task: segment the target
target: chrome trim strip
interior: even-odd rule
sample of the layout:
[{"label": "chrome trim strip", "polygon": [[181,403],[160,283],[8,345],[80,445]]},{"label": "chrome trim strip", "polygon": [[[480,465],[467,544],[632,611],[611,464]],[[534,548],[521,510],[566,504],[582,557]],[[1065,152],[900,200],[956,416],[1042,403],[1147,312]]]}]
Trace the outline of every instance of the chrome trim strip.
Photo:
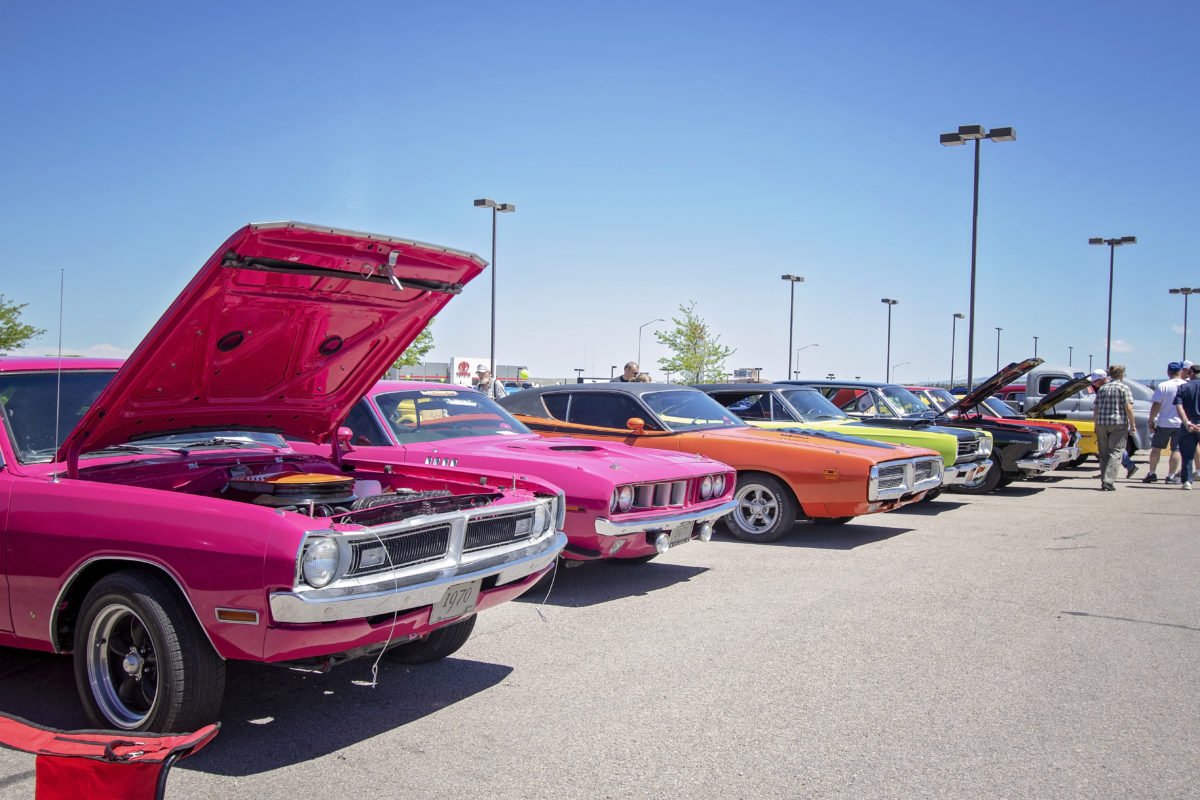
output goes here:
[{"label": "chrome trim strip", "polygon": [[568,541],[561,530],[534,547],[525,547],[522,552],[503,554],[487,560],[440,570],[429,580],[402,586],[392,577],[369,586],[328,588],[320,590],[273,592],[269,600],[273,621],[283,623],[308,623],[355,619],[411,610],[436,603],[451,584],[497,576],[496,586],[503,586],[526,577],[552,564]]},{"label": "chrome trim strip", "polygon": [[685,523],[694,522],[714,521],[732,512],[738,505],[736,500],[731,499],[718,506],[703,510],[689,511],[651,519],[642,519],[623,521],[615,521],[605,518],[596,518],[595,523],[596,534],[606,536],[618,536],[662,530],[668,532]]}]

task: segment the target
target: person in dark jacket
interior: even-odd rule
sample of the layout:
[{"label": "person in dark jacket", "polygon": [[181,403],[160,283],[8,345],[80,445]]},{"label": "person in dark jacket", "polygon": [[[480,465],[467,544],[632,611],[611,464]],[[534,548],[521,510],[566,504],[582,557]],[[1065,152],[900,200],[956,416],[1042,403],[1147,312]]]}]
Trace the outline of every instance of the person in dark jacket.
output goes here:
[{"label": "person in dark jacket", "polygon": [[1179,387],[1174,400],[1181,422],[1181,433],[1179,439],[1179,448],[1181,459],[1181,487],[1186,490],[1191,490],[1194,467],[1193,460],[1200,444],[1200,371],[1193,366],[1190,372],[1190,380]]}]

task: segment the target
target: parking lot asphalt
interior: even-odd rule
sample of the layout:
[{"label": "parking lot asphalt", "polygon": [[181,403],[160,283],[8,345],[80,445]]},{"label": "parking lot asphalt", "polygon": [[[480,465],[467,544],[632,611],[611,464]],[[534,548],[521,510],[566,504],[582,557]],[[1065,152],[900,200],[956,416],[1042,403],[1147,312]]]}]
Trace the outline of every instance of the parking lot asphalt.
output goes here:
[{"label": "parking lot asphalt", "polygon": [[[220,737],[171,773],[169,798],[421,797],[580,798],[670,797],[791,798],[1165,798],[1200,797],[1200,491],[1122,481],[1116,493],[1099,493],[1095,468],[1083,468],[980,497],[946,495],[931,503],[838,527],[802,526],[774,545],[746,544],[720,533],[711,543],[691,542],[647,565],[622,567],[596,563],[558,572],[547,600],[545,584],[521,600],[482,614],[472,638],[456,656],[434,665],[406,667],[383,662],[373,689],[369,662],[351,662],[324,676],[232,663]],[[0,649],[0,710],[58,727],[84,727],[68,659]],[[33,797],[33,757],[0,750],[0,799]]]}]

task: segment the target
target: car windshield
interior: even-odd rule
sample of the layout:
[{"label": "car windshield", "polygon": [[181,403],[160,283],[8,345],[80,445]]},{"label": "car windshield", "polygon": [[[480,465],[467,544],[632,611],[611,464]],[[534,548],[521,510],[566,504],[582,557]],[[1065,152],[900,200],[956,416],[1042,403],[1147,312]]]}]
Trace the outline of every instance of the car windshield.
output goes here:
[{"label": "car windshield", "polygon": [[780,393],[790,406],[800,417],[804,422],[812,422],[838,420],[851,420],[852,418],[836,406],[819,392],[814,390],[796,389],[794,390],[785,390]]},{"label": "car windshield", "polygon": [[747,425],[709,396],[699,391],[669,390],[642,394],[642,400],[657,416],[664,428],[676,432],[718,427],[746,427]]},{"label": "car windshield", "polygon": [[400,391],[381,394],[374,399],[383,417],[399,444],[405,444],[479,436],[529,434],[529,430],[491,399],[474,390],[446,389]]},{"label": "car windshield", "polygon": [[[62,371],[60,396],[58,373],[47,371],[0,374],[0,410],[11,441],[21,463],[44,463],[52,461],[58,449],[115,374],[112,370],[80,371]],[[147,452],[164,449],[169,450],[261,446],[284,447],[285,443],[281,437],[273,433],[248,431],[206,431],[164,435],[92,451],[92,455],[103,455],[114,451]]]},{"label": "car windshield", "polygon": [[932,413],[927,405],[909,391],[900,386],[886,385],[878,389],[892,407],[896,409],[901,416],[927,416]]},{"label": "car windshield", "polygon": [[958,399],[947,390],[939,388],[929,389],[925,394],[930,399],[935,409],[939,411],[944,411],[957,403]]},{"label": "car windshield", "polygon": [[1022,415],[1018,413],[1002,400],[995,397],[989,397],[984,400],[982,404],[984,408],[980,410],[998,417],[1019,419],[1023,419]]}]

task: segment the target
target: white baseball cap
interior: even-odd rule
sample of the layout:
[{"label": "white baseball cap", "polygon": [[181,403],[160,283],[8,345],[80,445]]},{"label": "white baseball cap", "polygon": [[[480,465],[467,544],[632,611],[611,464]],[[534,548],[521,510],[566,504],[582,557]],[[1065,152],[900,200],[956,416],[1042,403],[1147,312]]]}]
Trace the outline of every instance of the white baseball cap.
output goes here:
[{"label": "white baseball cap", "polygon": [[1107,372],[1102,369],[1096,369],[1088,375],[1089,380],[1093,382],[1100,380],[1108,379]]},{"label": "white baseball cap", "polygon": [[1194,366],[1193,362],[1187,360],[1181,361],[1181,368],[1185,370],[1190,369]]}]

